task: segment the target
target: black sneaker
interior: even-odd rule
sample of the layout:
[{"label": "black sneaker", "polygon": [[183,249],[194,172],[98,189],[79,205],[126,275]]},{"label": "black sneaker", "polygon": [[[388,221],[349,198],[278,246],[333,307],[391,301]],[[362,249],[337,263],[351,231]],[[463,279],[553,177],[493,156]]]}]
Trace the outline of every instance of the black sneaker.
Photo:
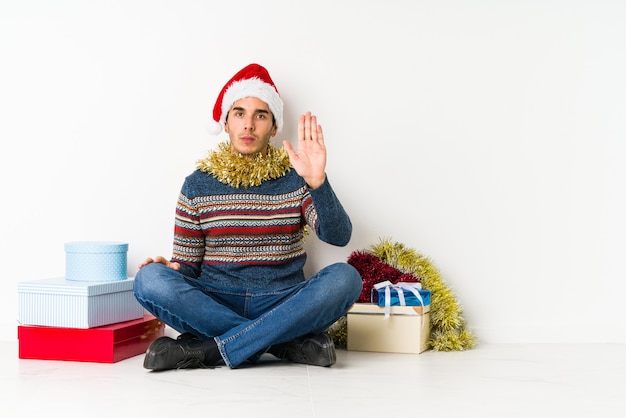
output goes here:
[{"label": "black sneaker", "polygon": [[336,355],[334,343],[331,337],[327,333],[316,334],[312,334],[297,338],[289,342],[277,345],[272,347],[269,352],[279,358],[298,363],[325,367],[329,367],[336,363]]},{"label": "black sneaker", "polygon": [[179,339],[175,340],[169,337],[164,336],[157,338],[148,348],[144,360],[144,368],[156,371],[173,369],[190,368],[207,368],[204,364],[205,352],[202,342],[198,339],[188,338]]}]

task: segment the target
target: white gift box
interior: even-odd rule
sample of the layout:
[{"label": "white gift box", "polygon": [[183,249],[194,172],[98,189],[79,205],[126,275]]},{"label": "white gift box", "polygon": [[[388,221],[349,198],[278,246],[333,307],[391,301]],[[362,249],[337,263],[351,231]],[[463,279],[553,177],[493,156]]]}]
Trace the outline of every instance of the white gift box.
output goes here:
[{"label": "white gift box", "polygon": [[355,303],[347,313],[347,350],[395,353],[410,353],[417,354],[427,350],[431,327],[430,322],[430,305],[423,306],[390,306],[390,316],[385,316],[385,308],[372,303]]},{"label": "white gift box", "polygon": [[75,281],[59,278],[18,282],[18,322],[22,325],[32,325],[74,328],[91,328],[142,318],[144,314],[144,310],[134,297],[133,288],[134,278],[128,278],[121,280],[102,282],[91,282]]},{"label": "white gift box", "polygon": [[119,242],[93,241],[86,241],[84,242],[70,242],[65,244],[66,260],[66,264],[65,279],[69,280],[84,281],[101,281],[124,280],[127,278],[127,258],[128,244]]}]

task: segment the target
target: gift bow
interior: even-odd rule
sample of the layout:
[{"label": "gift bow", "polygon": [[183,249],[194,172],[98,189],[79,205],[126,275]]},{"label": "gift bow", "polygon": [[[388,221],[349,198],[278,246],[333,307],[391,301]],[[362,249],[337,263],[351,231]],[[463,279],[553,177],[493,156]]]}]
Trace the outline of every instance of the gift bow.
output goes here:
[{"label": "gift bow", "polygon": [[389,281],[385,281],[373,285],[376,290],[385,289],[385,312],[384,317],[387,318],[390,316],[391,302],[391,290],[395,289],[398,295],[399,302],[401,306],[405,306],[406,303],[403,290],[407,290],[414,294],[422,306],[424,306],[424,302],[422,297],[419,292],[422,288],[421,282],[399,282],[395,285]]}]

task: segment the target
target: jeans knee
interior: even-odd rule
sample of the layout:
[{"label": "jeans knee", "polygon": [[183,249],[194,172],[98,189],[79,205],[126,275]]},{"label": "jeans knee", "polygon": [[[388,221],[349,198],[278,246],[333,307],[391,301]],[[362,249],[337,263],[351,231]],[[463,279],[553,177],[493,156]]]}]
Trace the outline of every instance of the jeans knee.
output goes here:
[{"label": "jeans knee", "polygon": [[139,269],[134,279],[133,287],[133,291],[137,300],[148,300],[153,298],[155,292],[158,292],[158,286],[160,281],[157,277],[161,275],[161,269],[166,267],[158,263],[153,263],[146,265]]},{"label": "jeans knee", "polygon": [[360,275],[354,266],[344,262],[339,262],[332,266],[336,271],[336,277],[341,280],[337,280],[337,285],[341,287],[342,292],[347,295],[354,295],[355,300],[360,295],[363,283]]},{"label": "jeans knee", "polygon": [[357,298],[361,294],[363,283],[362,277],[355,267],[345,262],[346,266],[346,275],[349,279],[351,286],[353,286],[353,291]]}]

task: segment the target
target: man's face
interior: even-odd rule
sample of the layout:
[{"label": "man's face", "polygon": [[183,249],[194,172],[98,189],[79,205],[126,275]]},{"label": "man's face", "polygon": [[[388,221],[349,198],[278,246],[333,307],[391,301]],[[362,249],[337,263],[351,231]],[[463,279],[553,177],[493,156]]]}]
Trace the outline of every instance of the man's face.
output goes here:
[{"label": "man's face", "polygon": [[239,100],[234,103],[228,113],[227,120],[224,127],[230,138],[231,147],[231,151],[240,153],[244,155],[252,155],[258,153],[266,153],[271,137],[275,136],[277,131],[273,121],[273,116],[269,109],[268,105],[260,99],[253,97],[247,97]]}]

